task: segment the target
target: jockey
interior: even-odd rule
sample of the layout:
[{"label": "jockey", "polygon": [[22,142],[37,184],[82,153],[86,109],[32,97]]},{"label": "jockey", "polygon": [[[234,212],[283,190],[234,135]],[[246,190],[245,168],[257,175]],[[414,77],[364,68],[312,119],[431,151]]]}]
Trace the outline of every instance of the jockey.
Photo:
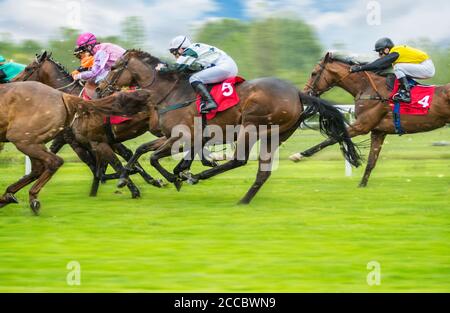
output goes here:
[{"label": "jockey", "polygon": [[206,113],[217,108],[217,104],[208,91],[205,84],[219,83],[229,78],[237,76],[238,68],[234,60],[223,51],[213,46],[201,43],[193,43],[185,36],[178,36],[172,39],[169,49],[170,53],[174,55],[176,59],[176,63],[168,65],[160,63],[155,69],[163,73],[192,71],[195,73],[190,76],[189,81],[194,90],[200,94],[203,104],[201,109],[201,113]]},{"label": "jockey", "polygon": [[84,51],[80,49],[79,50],[75,50],[74,54],[79,60],[80,58],[80,66],[75,70],[71,73],[72,76],[88,70],[91,69],[94,64],[94,56],[88,51]]},{"label": "jockey", "polygon": [[86,71],[74,73],[72,77],[76,80],[82,79],[83,80],[92,80],[97,83],[106,77],[112,66],[125,52],[126,50],[117,45],[110,43],[99,43],[93,33],[83,33],[77,38],[76,45],[75,54],[85,50],[94,56],[94,63],[90,69]]},{"label": "jockey", "polygon": [[18,63],[12,62],[7,62],[5,58],[1,55],[0,56],[0,83],[7,83],[13,79],[21,72],[25,69],[26,66]]},{"label": "jockey", "polygon": [[400,83],[399,91],[393,96],[393,100],[410,103],[411,101],[410,87],[408,81],[407,76],[418,79],[425,79],[433,77],[435,73],[435,68],[433,63],[428,54],[420,50],[404,45],[399,45],[395,46],[391,39],[387,38],[380,38],[375,45],[375,51],[379,52],[380,58],[372,63],[360,66],[358,65],[350,67],[351,72],[384,70],[393,64],[394,72]]}]

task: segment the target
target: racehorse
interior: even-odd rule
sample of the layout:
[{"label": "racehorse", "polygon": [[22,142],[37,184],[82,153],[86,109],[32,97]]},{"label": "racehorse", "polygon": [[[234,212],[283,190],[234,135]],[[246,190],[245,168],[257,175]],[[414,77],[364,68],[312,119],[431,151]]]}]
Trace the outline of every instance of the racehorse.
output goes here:
[{"label": "racehorse", "polygon": [[[376,164],[382,145],[387,134],[396,134],[394,123],[393,114],[388,102],[391,91],[387,84],[386,77],[370,72],[349,73],[350,66],[357,64],[352,59],[338,56],[334,56],[328,52],[323,59],[313,69],[311,76],[304,89],[305,92],[318,96],[336,86],[343,88],[355,98],[355,109],[356,121],[348,128],[348,132],[351,137],[366,134],[371,131],[371,142],[370,151],[366,168],[359,186],[363,187],[367,186],[370,175]],[[401,115],[401,126],[405,133],[413,133],[430,131],[444,126],[450,122],[450,84],[436,87],[429,113],[425,115]],[[304,157],[309,157],[326,147],[336,143],[334,139],[329,139],[303,152],[292,155],[290,159],[297,161]]]},{"label": "racehorse", "polygon": [[[94,175],[90,196],[96,196],[98,189],[100,180],[105,180],[109,178],[118,178],[118,174],[110,175],[105,175],[106,166],[105,162],[110,164],[117,168],[121,168],[121,164],[113,152],[121,156],[127,161],[131,158],[133,154],[122,142],[139,136],[147,131],[148,116],[148,112],[140,112],[122,124],[114,125],[108,130],[107,125],[102,127],[104,121],[100,115],[95,118],[80,120],[76,119],[71,128],[69,128],[55,138],[50,149],[53,153],[57,153],[65,143],[69,143],[80,158],[84,162],[90,167]],[[74,81],[71,76],[62,65],[52,59],[50,54],[44,53],[36,57],[35,61],[26,67],[24,71],[14,81],[38,81],[49,86],[70,94],[80,96],[83,87],[78,81]],[[161,188],[161,182],[152,178],[142,167],[139,163],[136,163],[131,172],[138,172],[144,179],[148,183]],[[152,133],[157,136],[161,136],[160,132],[153,128]],[[95,148],[95,153],[92,153],[91,148]],[[77,135],[78,140],[75,139],[74,131]]]},{"label": "racehorse", "polygon": [[[27,185],[36,180],[29,192],[29,201],[31,209],[37,214],[40,208],[40,203],[37,197],[39,192],[63,163],[63,159],[47,149],[45,144],[53,139],[72,123],[78,114],[79,120],[90,119],[92,114],[101,115],[118,113],[111,107],[120,107],[126,104],[114,105],[114,102],[121,102],[148,101],[148,92],[144,91],[132,94],[124,93],[98,100],[86,101],[78,97],[67,94],[40,83],[31,81],[4,84],[0,86],[0,142],[12,142],[18,150],[30,157],[32,166],[31,173],[23,177],[18,181],[7,188],[4,194],[0,199],[0,208],[10,203],[18,203],[14,194]],[[132,193],[138,193],[137,188],[130,183],[129,187]]]},{"label": "racehorse", "polygon": [[[245,196],[239,202],[245,204],[249,203],[271,174],[271,166],[274,156],[279,144],[287,140],[298,127],[302,121],[318,113],[320,114],[320,128],[322,132],[339,142],[345,157],[351,164],[358,166],[360,162],[360,157],[346,131],[345,120],[340,111],[325,101],[302,93],[292,84],[275,78],[261,78],[243,82],[235,87],[240,99],[237,105],[217,114],[215,118],[208,121],[208,126],[216,126],[232,141],[236,140],[237,147],[244,147],[243,151],[235,151],[234,159],[218,166],[204,171],[188,178],[195,183],[232,169],[245,165],[248,161],[250,150],[257,139],[264,137],[267,145],[267,151],[259,154],[259,166],[256,180]],[[195,118],[198,114],[195,104],[196,95],[187,80],[185,74],[174,73],[170,74],[157,72],[155,68],[161,61],[157,58],[147,53],[137,52],[129,52],[122,57],[121,64],[117,64],[111,75],[118,75],[128,69],[128,73],[135,73],[136,68],[147,68],[144,78],[152,83],[147,87],[151,95],[146,107],[157,109],[159,116],[159,123],[163,133],[168,140],[151,155],[151,164],[170,182],[176,183],[182,177],[183,171],[189,168],[197,151],[191,149],[174,169],[172,174],[162,167],[159,162],[160,159],[171,155],[172,147],[186,134],[172,133],[175,128],[184,125],[191,134],[190,139],[191,146],[195,146],[194,141],[196,135],[194,131],[195,123]],[[263,132],[260,126],[270,126],[276,124],[279,136],[276,145],[272,148],[272,128],[267,127]],[[130,113],[143,109],[129,105],[118,109]],[[227,134],[227,126],[240,126],[236,135]],[[248,133],[249,126],[253,126],[256,131],[252,134]],[[307,109],[303,109],[303,104],[309,105]],[[227,143],[224,137],[222,143]]]}]

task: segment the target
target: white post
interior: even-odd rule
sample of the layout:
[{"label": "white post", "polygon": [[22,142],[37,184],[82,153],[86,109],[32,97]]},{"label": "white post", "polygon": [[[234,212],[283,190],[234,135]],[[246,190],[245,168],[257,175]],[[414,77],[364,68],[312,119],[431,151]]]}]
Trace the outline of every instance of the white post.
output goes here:
[{"label": "white post", "polygon": [[346,159],[345,162],[345,176],[347,177],[351,177],[352,175],[352,166]]},{"label": "white post", "polygon": [[27,175],[31,173],[31,161],[29,157],[27,156],[25,156],[25,175]]},{"label": "white post", "polygon": [[[348,120],[351,125],[354,121],[354,106],[352,105],[344,105],[340,107],[343,108],[341,109],[347,110],[348,116],[349,114],[349,118]],[[352,175],[352,167],[350,163],[346,160],[345,161],[345,176],[347,177],[351,177]]]}]

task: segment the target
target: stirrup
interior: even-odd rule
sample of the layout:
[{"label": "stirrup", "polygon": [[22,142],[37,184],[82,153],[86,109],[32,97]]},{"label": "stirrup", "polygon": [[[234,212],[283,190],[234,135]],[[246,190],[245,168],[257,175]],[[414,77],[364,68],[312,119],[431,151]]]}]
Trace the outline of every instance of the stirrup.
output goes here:
[{"label": "stirrup", "polygon": [[203,114],[208,113],[213,110],[217,109],[217,105],[213,102],[209,101],[205,101],[201,103],[200,109],[200,113]]}]

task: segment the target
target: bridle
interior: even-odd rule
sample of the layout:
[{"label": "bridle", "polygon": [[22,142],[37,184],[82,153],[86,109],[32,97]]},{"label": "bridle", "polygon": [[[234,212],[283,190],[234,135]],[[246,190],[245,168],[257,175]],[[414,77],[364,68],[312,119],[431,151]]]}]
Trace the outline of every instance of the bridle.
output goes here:
[{"label": "bridle", "polygon": [[[101,92],[102,97],[106,91],[113,93],[122,90],[115,85],[121,76],[125,69],[129,71],[131,75],[133,81],[137,82],[140,89],[148,89],[156,82],[157,78],[157,73],[156,69],[148,64],[144,60],[140,60],[146,67],[148,69],[152,71],[152,75],[153,77],[150,83],[143,86],[139,85],[138,81],[136,78],[136,73],[131,70],[128,66],[129,60],[123,60],[123,64],[120,68],[115,70],[117,71],[111,81],[108,81],[107,78],[104,79],[107,85]],[[179,81],[179,78],[177,78],[174,83],[165,96],[164,96],[158,101],[154,105],[155,107],[161,103],[170,95],[177,85]]]},{"label": "bridle", "polygon": [[[305,87],[310,89],[310,94],[317,97],[328,91],[336,86],[350,75],[353,73],[350,71],[341,77],[334,83],[330,83],[324,78],[323,78],[325,82],[328,87],[326,89],[318,91],[315,90],[318,82],[326,67],[327,60],[323,60],[325,61],[319,63],[320,69],[312,83],[310,84],[307,83]],[[357,100],[379,100],[384,102],[389,100],[384,98],[383,98],[379,92],[377,87],[373,80],[370,76],[367,71],[363,71],[376,94],[376,96],[372,96],[364,97],[361,95]]]},{"label": "bridle", "polygon": [[[36,55],[35,61],[37,65],[33,67],[32,67],[31,71],[27,72],[26,76],[21,80],[23,81],[27,81],[37,70],[37,81],[41,81],[40,78],[38,69],[39,70],[40,69],[44,62],[42,61],[48,60],[50,59],[39,60],[37,56]],[[54,89],[59,90],[63,90],[71,86],[74,86],[67,92],[70,93],[71,93],[75,87],[77,83],[80,83],[81,87],[82,86],[80,82],[75,80],[70,83],[64,86],[57,88]]]},{"label": "bridle", "polygon": [[348,77],[348,76],[353,73],[349,72],[340,78],[340,79],[333,83],[329,83],[326,78],[327,77],[323,78],[325,82],[328,87],[325,89],[320,91],[316,91],[316,86],[319,81],[321,77],[321,76],[326,68],[326,60],[322,61],[317,64],[320,66],[320,69],[312,83],[310,84],[307,83],[305,87],[309,89],[310,89],[310,94],[317,97],[328,91],[336,86],[342,81]]},{"label": "bridle", "polygon": [[125,70],[127,70],[131,73],[132,81],[135,81],[140,89],[146,89],[150,87],[155,83],[157,75],[156,74],[156,69],[152,67],[151,67],[145,62],[143,62],[148,69],[152,70],[152,74],[153,78],[149,84],[143,86],[139,85],[137,77],[136,78],[136,73],[129,69],[128,64],[129,60],[125,60],[122,65],[119,69],[115,69],[115,71],[117,71],[110,81],[108,81],[107,77],[104,78],[104,82],[105,81],[107,85],[101,92],[102,97],[106,92],[113,93],[121,90],[122,89],[117,86],[116,85],[119,79],[122,75]]}]

